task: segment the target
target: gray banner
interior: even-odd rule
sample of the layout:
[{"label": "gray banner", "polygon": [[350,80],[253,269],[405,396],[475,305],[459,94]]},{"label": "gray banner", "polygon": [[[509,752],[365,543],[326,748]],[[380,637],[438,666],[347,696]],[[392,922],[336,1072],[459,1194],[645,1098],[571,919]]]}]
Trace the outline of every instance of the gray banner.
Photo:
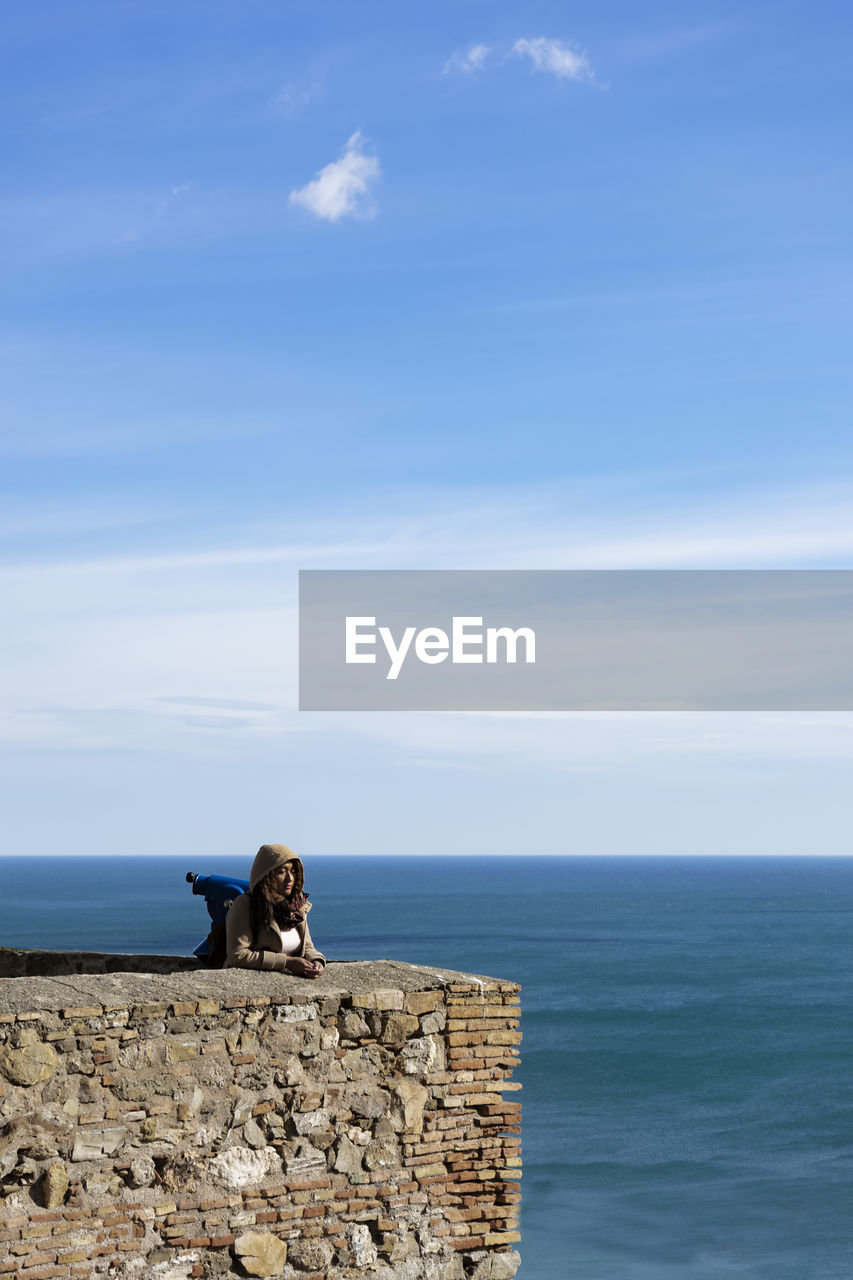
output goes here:
[{"label": "gray banner", "polygon": [[784,711],[853,710],[853,571],[301,571],[300,576],[300,710],[687,710]]}]

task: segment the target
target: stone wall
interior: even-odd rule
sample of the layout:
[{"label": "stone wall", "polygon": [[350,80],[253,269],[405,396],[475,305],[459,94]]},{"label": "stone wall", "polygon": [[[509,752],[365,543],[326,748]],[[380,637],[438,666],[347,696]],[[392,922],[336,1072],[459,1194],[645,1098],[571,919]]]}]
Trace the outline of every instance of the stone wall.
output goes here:
[{"label": "stone wall", "polygon": [[520,1104],[501,1096],[520,1087],[508,1079],[518,1057],[518,986],[509,982],[381,961],[375,964],[330,964],[319,980],[244,971],[104,972],[0,979],[0,1274],[42,1280],[111,1276],[122,1279],[246,1276],[355,1280],[505,1280],[517,1270]]}]

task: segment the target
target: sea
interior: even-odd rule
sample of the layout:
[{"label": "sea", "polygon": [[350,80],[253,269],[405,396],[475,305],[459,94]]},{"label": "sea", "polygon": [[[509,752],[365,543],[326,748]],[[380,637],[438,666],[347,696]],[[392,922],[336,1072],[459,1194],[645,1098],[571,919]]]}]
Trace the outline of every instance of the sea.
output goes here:
[{"label": "sea", "polygon": [[[853,1264],[853,859],[793,858],[327,857],[307,862],[314,940],[331,960],[395,959],[511,979],[522,984],[522,1055],[523,1149],[521,1280],[849,1280]],[[184,880],[187,871],[248,876],[249,856],[228,857],[0,858],[0,945],[189,955],[208,930],[205,906]]]}]

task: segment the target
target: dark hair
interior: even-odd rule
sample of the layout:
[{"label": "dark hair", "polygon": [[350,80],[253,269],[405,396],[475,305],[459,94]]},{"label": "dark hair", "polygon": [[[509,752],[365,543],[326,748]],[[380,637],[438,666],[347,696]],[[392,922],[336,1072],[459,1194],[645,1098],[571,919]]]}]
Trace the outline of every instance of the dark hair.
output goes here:
[{"label": "dark hair", "polygon": [[266,876],[250,892],[250,912],[253,934],[257,935],[260,930],[270,926],[273,920],[273,903],[265,891],[264,884]]}]

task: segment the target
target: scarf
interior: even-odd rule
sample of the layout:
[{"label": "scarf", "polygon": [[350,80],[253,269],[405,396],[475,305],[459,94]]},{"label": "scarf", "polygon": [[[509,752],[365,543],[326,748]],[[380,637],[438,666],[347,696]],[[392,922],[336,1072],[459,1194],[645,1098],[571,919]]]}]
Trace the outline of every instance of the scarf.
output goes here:
[{"label": "scarf", "polygon": [[280,930],[285,931],[296,927],[303,922],[305,918],[304,907],[308,897],[308,893],[294,891],[288,896],[271,905],[273,917]]}]

